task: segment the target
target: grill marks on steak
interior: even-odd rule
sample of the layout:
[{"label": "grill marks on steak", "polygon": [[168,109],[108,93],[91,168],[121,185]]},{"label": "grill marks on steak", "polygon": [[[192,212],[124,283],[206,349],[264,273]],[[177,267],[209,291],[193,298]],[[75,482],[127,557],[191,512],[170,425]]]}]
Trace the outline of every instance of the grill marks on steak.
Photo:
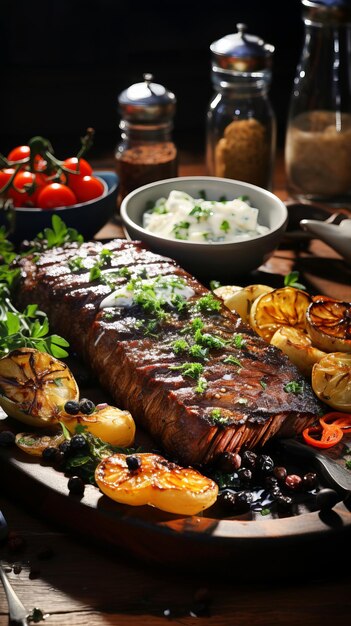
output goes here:
[{"label": "grill marks on steak", "polygon": [[[196,464],[211,462],[219,453],[262,444],[279,431],[287,435],[298,433],[313,420],[320,406],[310,387],[297,370],[279,350],[268,345],[236,316],[222,305],[221,312],[214,314],[200,314],[197,310],[183,316],[171,310],[157,329],[156,336],[145,336],[145,320],[148,316],[137,306],[99,310],[100,302],[114,290],[130,279],[115,273],[122,268],[128,268],[133,276],[145,275],[149,278],[171,275],[183,278],[196,294],[189,300],[195,302],[209,291],[170,260],[151,253],[138,243],[116,240],[105,245],[97,242],[84,244],[78,248],[74,245],[42,254],[35,265],[30,258],[22,259],[23,281],[18,296],[20,306],[35,302],[48,314],[52,326],[69,340],[72,345],[87,361],[118,404],[130,410],[138,423],[143,425],[168,453],[185,463]],[[194,317],[201,317],[204,324],[203,331],[227,342],[224,348],[210,350],[206,361],[202,361],[207,387],[201,394],[196,390],[196,381],[172,368],[197,359],[185,354],[176,354],[172,344],[181,337],[192,344],[194,338],[189,324]],[[90,270],[96,263],[105,247],[114,254],[108,261],[109,281],[90,281]],[[283,388],[292,380],[305,383],[304,395],[289,393]],[[84,257],[85,269],[73,274],[68,263],[77,256]],[[235,347],[233,333],[242,335],[242,348]],[[240,364],[226,364],[222,361],[232,355]],[[221,420],[216,422],[211,412],[220,410]]]}]

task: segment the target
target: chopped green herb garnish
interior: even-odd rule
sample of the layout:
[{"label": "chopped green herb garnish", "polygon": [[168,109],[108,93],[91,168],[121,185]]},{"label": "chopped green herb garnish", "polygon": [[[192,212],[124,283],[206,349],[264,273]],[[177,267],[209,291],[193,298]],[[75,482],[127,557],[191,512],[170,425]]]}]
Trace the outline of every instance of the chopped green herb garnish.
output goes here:
[{"label": "chopped green herb garnish", "polygon": [[261,380],[260,379],[260,384],[263,389],[265,390],[267,387],[267,383],[265,381]]},{"label": "chopped green herb garnish", "polygon": [[213,291],[218,288],[221,287],[221,283],[219,281],[215,280],[211,280],[210,283],[210,287],[211,291]]},{"label": "chopped green herb garnish", "polygon": [[195,358],[206,359],[208,355],[208,348],[200,346],[201,345],[195,344],[189,348],[189,355]]},{"label": "chopped green herb garnish", "polygon": [[84,259],[82,257],[78,256],[79,257],[74,257],[67,262],[69,269],[73,272],[77,272],[83,269],[84,269],[84,262],[83,264]]},{"label": "chopped green herb garnish", "polygon": [[174,354],[179,354],[188,350],[189,346],[189,345],[186,340],[182,339],[177,339],[179,340],[174,341],[172,345],[172,350],[176,353]]},{"label": "chopped green herb garnish", "polygon": [[170,366],[171,371],[172,370],[177,370],[181,371],[182,375],[196,379],[202,374],[203,370],[204,369],[202,364],[198,362],[187,362],[183,364],[176,366]]},{"label": "chopped green herb garnish", "polygon": [[242,367],[242,364],[239,359],[238,359],[232,355],[230,355],[224,359],[222,363],[236,365],[239,367]]},{"label": "chopped green herb garnish", "polygon": [[237,349],[241,349],[245,346],[246,342],[242,334],[238,333],[233,336],[233,343],[234,345]]},{"label": "chopped green herb garnish", "polygon": [[222,306],[221,301],[215,297],[212,293],[208,293],[197,300],[195,307],[196,309],[201,311],[205,313],[212,313],[220,311]]},{"label": "chopped green herb garnish", "polygon": [[213,422],[214,421],[217,424],[223,424],[223,425],[228,423],[228,419],[222,415],[222,413],[221,409],[217,408],[216,408],[211,411],[209,416]]},{"label": "chopped green herb garnish", "polygon": [[300,383],[297,381],[291,381],[285,385],[284,386],[284,391],[288,392],[289,393],[299,394],[303,393],[304,389],[304,383]]},{"label": "chopped green herb garnish", "polygon": [[198,223],[203,219],[207,219],[212,213],[212,211],[208,208],[207,208],[197,205],[190,211],[189,216],[191,216],[195,217]]},{"label": "chopped green herb garnish", "polygon": [[97,262],[91,269],[89,275],[89,281],[92,282],[100,278],[101,274],[101,271],[99,262]]},{"label": "chopped green herb garnish", "polygon": [[183,240],[187,240],[188,238],[188,230],[190,226],[190,222],[182,221],[174,225],[173,229],[176,239]]},{"label": "chopped green herb garnish", "polygon": [[220,230],[221,230],[225,233],[227,233],[230,229],[230,225],[228,221],[227,220],[223,220],[220,226]]},{"label": "chopped green herb garnish", "polygon": [[127,267],[125,266],[117,270],[119,271],[117,272],[120,277],[130,278],[132,274],[131,273],[130,269]]},{"label": "chopped green herb garnish", "polygon": [[211,333],[204,333],[203,335],[199,329],[195,334],[195,341],[200,344],[209,348],[217,349],[221,349],[226,346],[226,342],[219,337],[209,334]]},{"label": "chopped green herb garnish", "polygon": [[268,508],[262,508],[260,512],[261,515],[264,516],[265,516],[271,513],[271,510]]},{"label": "chopped green herb garnish", "polygon": [[207,389],[208,385],[208,384],[205,378],[201,376],[198,379],[197,384],[195,387],[195,391],[198,393],[202,393]]}]

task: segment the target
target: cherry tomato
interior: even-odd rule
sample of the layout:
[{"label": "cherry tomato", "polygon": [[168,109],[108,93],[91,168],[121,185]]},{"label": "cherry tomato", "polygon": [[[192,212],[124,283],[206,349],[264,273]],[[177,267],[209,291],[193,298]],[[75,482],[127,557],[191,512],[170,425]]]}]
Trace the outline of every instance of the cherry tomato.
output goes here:
[{"label": "cherry tomato", "polygon": [[87,175],[86,176],[77,178],[74,183],[74,187],[70,184],[74,190],[78,202],[85,202],[93,199],[102,195],[104,191],[104,187],[101,181],[97,178],[93,176]]},{"label": "cherry tomato", "polygon": [[6,168],[1,170],[0,171],[0,191],[7,183],[16,170],[12,168]]},{"label": "cherry tomato", "polygon": [[78,171],[77,175],[72,175],[65,173],[67,176],[67,183],[73,190],[74,188],[75,180],[84,176],[92,174],[92,168],[88,162],[83,158],[79,159],[79,163],[77,157],[71,157],[63,160],[63,166],[73,171]]},{"label": "cherry tomato", "polygon": [[28,205],[33,205],[33,193],[29,193],[25,190],[22,194],[21,192],[16,190],[23,190],[31,188],[35,182],[35,175],[31,172],[24,170],[19,170],[14,179],[13,184],[16,187],[11,187],[8,192],[9,197],[13,199],[14,207],[20,207]]},{"label": "cherry tomato", "polygon": [[66,206],[70,206],[76,203],[77,201],[76,195],[74,193],[69,187],[60,183],[52,183],[45,186],[40,192],[38,196],[38,206],[43,209],[53,209],[59,207]]},{"label": "cherry tomato", "polygon": [[19,161],[29,157],[30,153],[30,149],[29,146],[23,145],[22,146],[18,146],[11,150],[7,157],[8,161]]}]

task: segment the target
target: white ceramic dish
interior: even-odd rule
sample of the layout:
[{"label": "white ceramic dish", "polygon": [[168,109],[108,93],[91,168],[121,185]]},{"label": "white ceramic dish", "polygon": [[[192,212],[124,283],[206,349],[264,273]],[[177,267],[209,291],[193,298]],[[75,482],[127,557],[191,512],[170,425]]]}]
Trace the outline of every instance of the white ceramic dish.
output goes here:
[{"label": "white ceramic dish", "polygon": [[[121,216],[126,233],[129,238],[142,241],[152,250],[177,261],[184,269],[197,276],[204,276],[208,279],[221,279],[244,275],[262,265],[273,253],[278,246],[286,229],[288,215],[286,206],[277,196],[262,188],[244,182],[222,178],[202,176],[190,176],[161,180],[138,188],[125,197],[121,205]],[[207,200],[217,200],[224,196],[229,200],[242,195],[248,196],[253,206],[259,209],[258,222],[269,228],[269,232],[244,241],[223,243],[194,242],[183,240],[171,240],[149,232],[143,226],[143,216],[148,204],[168,195],[173,189],[185,192],[197,199],[200,192],[205,192]]]}]

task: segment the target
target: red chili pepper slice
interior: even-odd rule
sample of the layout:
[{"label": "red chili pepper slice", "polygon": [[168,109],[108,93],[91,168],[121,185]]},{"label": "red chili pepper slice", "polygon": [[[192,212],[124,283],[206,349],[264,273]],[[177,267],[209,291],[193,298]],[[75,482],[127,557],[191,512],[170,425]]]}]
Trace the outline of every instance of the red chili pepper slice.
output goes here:
[{"label": "red chili pepper slice", "polygon": [[327,428],[331,426],[336,426],[340,428],[345,429],[351,428],[351,414],[349,413],[335,412],[331,412],[324,415],[319,421],[322,426],[323,427]]},{"label": "red chili pepper slice", "polygon": [[310,426],[303,430],[302,434],[304,439],[306,443],[315,447],[326,449],[331,447],[337,444],[343,437],[343,431],[340,427],[328,425],[325,428],[321,425],[314,426]]}]

